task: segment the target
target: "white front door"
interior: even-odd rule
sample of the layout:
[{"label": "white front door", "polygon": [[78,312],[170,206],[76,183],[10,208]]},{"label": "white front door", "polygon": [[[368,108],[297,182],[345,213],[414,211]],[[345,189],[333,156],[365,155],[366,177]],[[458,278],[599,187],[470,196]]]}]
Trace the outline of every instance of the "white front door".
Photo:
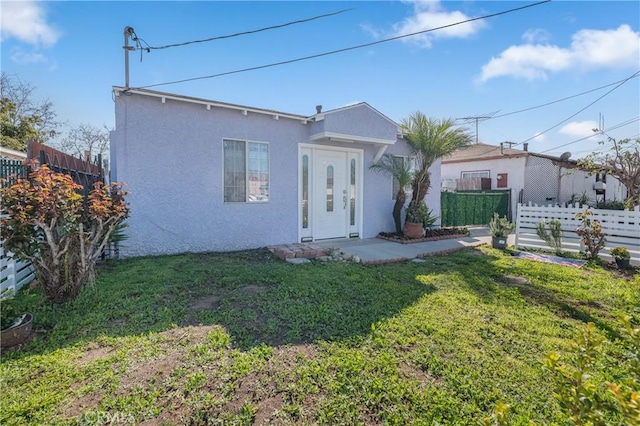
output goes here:
[{"label": "white front door", "polygon": [[342,151],[316,150],[314,155],[313,196],[313,229],[314,239],[343,238],[348,236],[348,223],[350,208],[348,188],[348,176],[347,172],[348,152]]}]

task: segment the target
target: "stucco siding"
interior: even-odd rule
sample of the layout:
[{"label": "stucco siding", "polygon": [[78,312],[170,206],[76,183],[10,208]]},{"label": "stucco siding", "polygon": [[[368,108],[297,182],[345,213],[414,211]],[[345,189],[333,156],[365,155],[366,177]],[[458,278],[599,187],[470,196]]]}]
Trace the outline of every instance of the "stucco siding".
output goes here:
[{"label": "stucco siding", "polygon": [[573,197],[581,198],[584,194],[592,205],[597,201],[602,201],[603,197],[607,201],[624,201],[626,197],[626,189],[617,179],[612,176],[606,176],[606,190],[604,195],[598,195],[593,188],[596,181],[596,176],[582,170],[572,169],[569,170],[562,168],[561,193],[561,202],[567,202]]},{"label": "stucco siding", "polygon": [[364,104],[340,111],[326,114],[324,120],[324,127],[322,131],[336,133],[367,137],[395,140],[397,133],[397,126]]},{"label": "stucco siding", "polygon": [[[119,96],[116,101],[126,108],[126,117],[123,121],[126,138],[119,138],[116,144],[117,178],[126,182],[131,191],[129,198],[132,212],[127,233],[129,237],[123,249],[125,255],[172,253],[191,251],[233,250],[295,241],[297,237],[297,193],[296,189],[297,169],[297,144],[306,139],[306,130],[303,124],[292,120],[276,120],[266,115],[243,115],[238,111],[217,108],[209,111],[203,106],[168,100],[163,104],[156,98]],[[266,203],[223,203],[222,142],[224,138],[268,142],[270,149],[270,200]]]},{"label": "stucco siding", "polygon": [[[369,169],[377,151],[370,151],[365,157],[365,196],[365,200],[371,201],[365,203],[365,238],[375,237],[380,232],[395,232],[395,226],[392,216],[392,212],[395,201],[392,197],[392,180],[383,174],[375,172]],[[441,210],[440,195],[440,158],[430,167],[432,185],[425,198],[425,204],[439,218],[434,226],[440,226],[440,214]],[[406,142],[402,139],[397,139],[396,143],[388,148],[386,154],[410,157],[410,151]],[[407,203],[409,203],[411,195],[409,192]],[[401,218],[404,223],[404,210]],[[381,206],[376,208],[373,206]]]},{"label": "stucco siding", "polygon": [[[329,147],[338,147],[352,151],[362,150],[363,201],[362,212],[362,238],[374,237],[381,231],[394,230],[392,216],[391,179],[368,169],[381,145],[365,143],[342,143],[325,139],[310,143],[310,137],[320,128],[326,130],[327,119],[317,123],[285,117],[276,120],[272,114],[249,111],[245,116],[241,110],[213,106],[208,110],[206,105],[166,98],[164,104],[160,97],[135,94],[116,96],[116,128],[111,134],[112,181],[126,181],[131,211],[127,231],[127,238],[120,251],[125,256],[167,254],[185,252],[228,251],[299,242],[299,201],[298,178],[300,144]],[[224,203],[223,146],[224,138],[269,143],[269,201],[262,203]],[[365,105],[332,114],[335,132],[380,139],[396,140],[396,128],[390,121]],[[436,212],[440,212],[440,161],[431,168],[434,185],[427,197],[427,205]],[[404,140],[400,139],[386,151],[398,155],[407,155],[409,150]]]}]

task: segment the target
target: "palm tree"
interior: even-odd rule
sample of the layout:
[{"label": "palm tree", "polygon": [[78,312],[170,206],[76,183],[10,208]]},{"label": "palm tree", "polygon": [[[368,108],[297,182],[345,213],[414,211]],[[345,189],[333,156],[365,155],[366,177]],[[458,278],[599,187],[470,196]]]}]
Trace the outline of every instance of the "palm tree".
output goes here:
[{"label": "palm tree", "polygon": [[441,119],[429,118],[419,111],[413,113],[406,119],[402,120],[401,126],[405,134],[405,138],[410,146],[412,153],[415,157],[415,171],[412,183],[413,194],[412,201],[424,202],[423,201],[431,185],[431,178],[429,169],[438,158],[448,155],[460,148],[470,145],[472,138],[465,128],[456,128],[453,119]]},{"label": "palm tree", "polygon": [[401,237],[402,233],[401,212],[406,200],[406,196],[405,187],[409,185],[412,181],[413,177],[409,162],[400,157],[395,157],[389,154],[385,154],[378,162],[371,165],[370,169],[391,177],[397,181],[399,186],[392,214],[394,221],[397,235]]}]

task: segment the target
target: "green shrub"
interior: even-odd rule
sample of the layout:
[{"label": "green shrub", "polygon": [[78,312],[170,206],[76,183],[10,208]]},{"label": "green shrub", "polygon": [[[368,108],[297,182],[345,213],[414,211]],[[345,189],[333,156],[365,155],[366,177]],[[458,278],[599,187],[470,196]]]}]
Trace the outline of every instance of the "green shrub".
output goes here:
[{"label": "green shrub", "polygon": [[502,238],[507,237],[510,232],[514,229],[515,225],[509,221],[506,217],[499,217],[498,213],[494,213],[493,217],[489,224],[490,233],[494,237],[500,237]]},{"label": "green shrub", "polygon": [[406,221],[412,223],[424,223],[427,218],[428,220],[430,216],[430,212],[424,202],[418,201],[411,201],[407,207],[406,214]]},{"label": "green shrub", "polygon": [[613,200],[611,201],[603,201],[597,204],[597,208],[599,209],[618,210],[624,210],[626,207],[624,202],[622,201]]},{"label": "green shrub", "polygon": [[617,259],[621,260],[626,259],[630,259],[630,254],[628,250],[624,247],[614,247],[610,252],[611,256]]},{"label": "green shrub", "polygon": [[45,165],[40,166],[32,165],[35,169],[27,179],[18,179],[16,183],[6,188],[0,188],[0,206],[4,214],[0,220],[0,230],[5,240],[5,248],[21,259],[30,261],[35,269],[37,277],[48,299],[54,302],[63,302],[77,296],[81,288],[93,278],[96,261],[103,251],[115,229],[129,214],[128,204],[125,200],[126,193],[120,184],[104,185],[100,182],[96,183],[86,199],[79,193],[81,186],[74,182],[70,176],[52,171]]},{"label": "green shrub", "polygon": [[570,355],[564,359],[552,352],[544,361],[545,368],[552,373],[555,389],[554,395],[564,413],[574,425],[605,425],[612,424],[611,419],[621,420],[617,424],[640,425],[640,329],[631,323],[630,317],[624,317],[622,321],[623,327],[621,331],[624,346],[629,353],[619,365],[626,373],[621,383],[597,382],[598,367],[602,365],[603,351],[602,346],[606,341],[605,337],[598,333],[592,322],[579,328],[577,338],[570,343]]},{"label": "green shrub", "polygon": [[580,236],[585,247],[585,254],[588,259],[597,259],[599,251],[605,246],[606,241],[606,237],[598,220],[589,218],[594,214],[590,210],[585,210],[581,213],[576,214],[576,218],[581,220],[582,222],[580,226],[575,232]]},{"label": "green shrub", "polygon": [[554,251],[558,255],[562,253],[562,240],[563,234],[560,220],[554,219],[549,223],[550,233],[547,233],[546,226],[546,221],[544,220],[538,223],[536,232],[539,238],[546,242]]},{"label": "green shrub", "polygon": [[0,329],[4,330],[5,329],[10,327],[16,323],[20,316],[17,313],[15,307],[15,299],[12,297],[8,297],[0,299]]}]

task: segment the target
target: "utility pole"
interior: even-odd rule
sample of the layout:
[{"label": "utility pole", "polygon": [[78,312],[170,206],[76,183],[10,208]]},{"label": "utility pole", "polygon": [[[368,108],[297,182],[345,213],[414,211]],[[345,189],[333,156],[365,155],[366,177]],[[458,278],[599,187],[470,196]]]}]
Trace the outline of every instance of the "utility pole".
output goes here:
[{"label": "utility pole", "polygon": [[136,49],[134,47],[129,45],[129,39],[134,33],[134,29],[127,25],[124,29],[124,46],[123,46],[125,58],[125,88],[128,89],[129,87],[129,52]]},{"label": "utility pole", "polygon": [[465,122],[475,121],[475,143],[478,144],[479,142],[479,133],[478,124],[480,121],[484,121],[493,117],[498,111],[482,115],[474,116],[470,116],[466,117],[456,118],[456,120],[465,120]]}]

